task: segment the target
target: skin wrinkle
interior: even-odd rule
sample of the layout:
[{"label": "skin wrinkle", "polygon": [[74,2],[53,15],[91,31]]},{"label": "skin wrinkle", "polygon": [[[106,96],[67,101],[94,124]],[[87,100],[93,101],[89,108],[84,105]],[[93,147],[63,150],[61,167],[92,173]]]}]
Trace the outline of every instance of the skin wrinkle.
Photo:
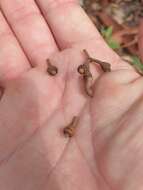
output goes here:
[{"label": "skin wrinkle", "polygon": [[107,185],[109,189],[110,190],[114,190],[114,188],[112,187],[107,179],[100,168],[101,167],[97,165],[98,173],[99,171],[100,177],[101,175],[104,181]]},{"label": "skin wrinkle", "polygon": [[89,162],[87,160],[85,155],[80,147],[79,143],[77,141],[75,137],[75,142],[79,150],[79,151],[81,154],[83,158],[86,162],[88,166],[90,171],[91,171],[92,175],[92,176],[96,178],[96,174],[95,173],[91,167]]},{"label": "skin wrinkle", "polygon": [[[90,165],[90,164],[87,160],[84,153],[83,152],[80,147],[78,142],[76,140],[76,144],[83,158],[86,162],[90,171],[91,171],[92,176],[96,179],[96,174]],[[101,176],[103,180],[108,187],[109,190],[112,190],[108,184],[105,180],[104,178],[99,171],[98,171],[100,175],[100,178]],[[96,183],[96,185],[97,185],[97,184]]]},{"label": "skin wrinkle", "polygon": [[[66,64],[67,68],[64,70],[66,70],[65,74],[65,78],[64,79],[65,83],[63,92],[62,99],[61,101],[63,105],[62,108],[64,114],[64,118],[66,118],[66,112],[64,108],[65,107],[66,107],[64,104],[64,100],[66,96],[66,92],[68,91],[68,83],[70,79],[70,72],[72,67],[73,66],[69,63]],[[73,77],[72,74],[71,77]],[[66,121],[65,122],[66,124]]]},{"label": "skin wrinkle", "polygon": [[[64,102],[65,93],[67,89],[68,85],[68,77],[69,79],[68,75],[70,66],[67,62],[66,67],[68,67],[64,70],[66,71],[64,75],[65,75],[64,81],[64,85],[62,98],[62,102]],[[60,68],[60,67],[59,66],[59,68]],[[64,106],[63,105],[63,107],[64,107]]]},{"label": "skin wrinkle", "polygon": [[116,136],[118,136],[119,132],[119,130],[120,132],[122,128],[123,130],[124,131],[123,127],[124,128],[123,122],[124,123],[126,116],[127,114],[128,116],[130,112],[134,111],[134,108],[138,108],[138,104],[140,103],[140,100],[142,100],[142,95],[138,100],[136,100],[132,106],[129,107],[131,108],[127,110],[125,114],[126,115],[123,115],[121,119],[118,119],[117,123],[119,123],[119,125],[117,129],[117,131],[116,129],[114,133],[113,134],[114,138]]},{"label": "skin wrinkle", "polygon": [[[89,170],[91,171],[92,176],[96,178],[96,175],[92,168],[91,168],[90,163],[87,161],[85,154],[83,153],[82,149],[80,147],[79,143],[77,141],[75,137],[75,143],[76,143],[76,145],[80,153],[81,153],[82,157],[85,161],[87,163]],[[95,183],[95,185],[98,185]],[[96,181],[95,181],[96,182]]]},{"label": "skin wrinkle", "polygon": [[[107,187],[109,190],[113,190],[113,188],[111,187],[111,185],[109,184],[108,180],[105,177],[101,171],[98,165],[97,165],[97,170],[98,170],[99,174],[102,178],[106,185],[107,185]],[[92,146],[93,146],[93,148],[95,148],[96,150],[95,143],[94,143],[94,137],[96,136],[94,134],[95,133],[95,129],[93,134],[92,127],[89,128],[91,129],[91,133],[92,135],[91,135],[91,138],[92,138]],[[93,126],[93,123],[91,118],[91,124]],[[91,109],[89,110],[92,116]],[[94,159],[96,160],[96,155]],[[91,108],[91,105],[89,106]],[[91,117],[92,118],[92,117]]]},{"label": "skin wrinkle", "polygon": [[[121,121],[121,120],[126,113],[127,113],[130,108],[131,107],[129,107],[126,112],[121,114],[121,116],[117,119],[119,120],[116,119],[113,121],[107,124],[105,125],[107,126],[102,126],[102,128],[106,128],[108,126],[113,125],[111,124],[116,125],[113,123],[116,123],[120,121]],[[96,134],[96,128],[94,128],[94,129],[92,132],[94,137],[94,134]]]},{"label": "skin wrinkle", "polygon": [[[65,87],[63,93],[61,102],[63,103],[63,106],[61,106],[62,108],[64,117],[62,118],[66,118],[66,113],[64,112],[66,112],[64,108],[65,106],[64,105],[64,101],[66,93],[68,87],[68,83],[69,79],[68,81],[69,77],[69,76],[68,72],[69,74],[70,65],[68,64],[67,63],[68,67],[65,77],[66,75],[65,80]],[[81,115],[82,117],[82,111],[81,111],[78,116],[80,118]],[[87,101],[83,107],[83,111],[84,109],[85,105],[86,107]],[[65,122],[66,124],[66,120],[64,120]],[[81,110],[82,110],[82,109],[81,108]]]},{"label": "skin wrinkle", "polygon": [[[138,80],[142,78],[143,80],[142,76],[138,76],[138,77],[131,81],[130,83],[133,84],[138,81]],[[127,84],[126,83],[126,85],[127,85]]]},{"label": "skin wrinkle", "polygon": [[[65,112],[64,106],[65,108],[64,104],[64,100],[67,89],[68,85],[68,73],[70,65],[68,64],[66,64],[67,68],[66,67],[65,78],[64,82],[65,80],[64,85],[63,92],[61,98],[61,105],[64,105],[62,106],[61,107],[63,112],[64,118],[67,118],[65,116],[66,115]],[[66,124],[66,121],[65,122]]]},{"label": "skin wrinkle", "polygon": [[[48,186],[48,178],[50,178],[50,177],[54,171],[55,171],[57,167],[60,163],[68,150],[68,148],[70,144],[71,140],[72,140],[74,139],[69,139],[65,145],[65,147],[62,152],[60,156],[59,157],[59,158],[55,164],[51,169],[47,175],[46,179],[47,177],[46,186]],[[41,185],[44,186],[44,184]],[[41,190],[41,187],[40,188]]]},{"label": "skin wrinkle", "polygon": [[121,115],[123,116],[119,118],[116,123],[119,123],[119,127],[118,127],[116,132],[115,130],[115,134],[113,134],[114,137],[116,133],[117,135],[120,130],[120,127],[121,129],[123,125],[122,125],[124,122],[126,115],[129,115],[130,111],[131,113],[133,109],[134,111],[134,107],[139,107],[137,106],[139,103],[141,99],[142,101],[142,96],[134,102],[130,107],[131,108],[127,108],[129,109],[124,113],[126,114]]},{"label": "skin wrinkle", "polygon": [[[110,183],[108,181],[100,168],[100,167],[97,163],[97,169],[99,173],[99,174],[102,178],[105,183],[105,185],[106,183],[109,189],[110,190],[114,190],[113,187],[111,187]],[[93,147],[96,149],[95,145],[94,140],[95,135],[93,133],[92,138]],[[95,159],[96,161],[96,157],[95,155]]]},{"label": "skin wrinkle", "polygon": [[[63,115],[64,113],[64,118],[67,118],[65,117],[66,115],[65,111],[66,112],[65,110],[66,108],[64,105],[65,92],[67,91],[68,85],[68,74],[66,72],[65,79],[65,83],[62,97],[62,102],[61,100],[63,107],[62,105]],[[64,119],[65,123],[67,122],[65,121]],[[68,67],[69,67],[69,66],[68,65]]]},{"label": "skin wrinkle", "polygon": [[20,145],[16,145],[18,146],[14,149],[16,150],[14,150],[4,159],[0,162],[0,166],[4,165],[5,163],[5,165],[8,164],[9,161],[14,157],[17,152],[22,150],[22,149],[26,144],[32,140],[32,138],[37,132],[39,128],[38,128],[36,129],[35,129],[33,133],[22,143]]}]

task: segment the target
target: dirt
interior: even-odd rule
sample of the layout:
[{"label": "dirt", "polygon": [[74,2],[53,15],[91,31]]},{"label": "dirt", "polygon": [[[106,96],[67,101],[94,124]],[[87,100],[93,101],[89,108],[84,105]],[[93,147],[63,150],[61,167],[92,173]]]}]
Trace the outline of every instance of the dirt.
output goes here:
[{"label": "dirt", "polygon": [[83,7],[91,19],[103,36],[107,42],[110,47],[112,48],[119,54],[123,57],[125,57],[129,59],[131,56],[138,56],[139,58],[138,43],[138,28],[140,20],[143,16],[143,0],[90,0],[82,0],[81,3]]}]

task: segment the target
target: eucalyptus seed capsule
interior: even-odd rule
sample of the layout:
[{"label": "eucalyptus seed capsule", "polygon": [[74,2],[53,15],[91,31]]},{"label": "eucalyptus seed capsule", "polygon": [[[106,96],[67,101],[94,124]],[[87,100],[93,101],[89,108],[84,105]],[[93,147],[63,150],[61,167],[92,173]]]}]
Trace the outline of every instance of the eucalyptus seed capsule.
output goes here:
[{"label": "eucalyptus seed capsule", "polygon": [[50,59],[48,59],[47,62],[48,66],[47,71],[49,75],[54,76],[58,73],[58,70],[56,66],[52,65]]},{"label": "eucalyptus seed capsule", "polygon": [[64,135],[70,138],[74,136],[76,131],[77,124],[78,120],[78,117],[74,116],[70,124],[69,124],[65,127],[64,127],[63,131]]}]

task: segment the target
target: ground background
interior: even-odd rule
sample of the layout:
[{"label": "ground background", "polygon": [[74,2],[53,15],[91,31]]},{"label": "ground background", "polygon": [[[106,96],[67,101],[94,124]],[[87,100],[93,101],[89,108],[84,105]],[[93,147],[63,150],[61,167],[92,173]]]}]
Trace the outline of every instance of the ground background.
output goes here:
[{"label": "ground background", "polygon": [[141,62],[139,58],[138,43],[138,27],[140,20],[143,16],[143,0],[89,0],[81,0],[81,3],[85,10],[88,14],[92,20],[93,22],[101,33],[110,47],[116,51],[122,58],[127,60],[143,69],[142,65],[140,66]]}]

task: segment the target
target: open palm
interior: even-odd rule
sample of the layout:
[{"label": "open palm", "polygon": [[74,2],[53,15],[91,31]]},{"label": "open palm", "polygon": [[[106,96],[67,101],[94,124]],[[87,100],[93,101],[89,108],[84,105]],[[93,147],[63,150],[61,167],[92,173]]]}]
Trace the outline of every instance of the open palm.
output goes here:
[{"label": "open palm", "polygon": [[[139,190],[143,189],[143,165],[142,161],[143,157],[143,150],[142,132],[143,120],[142,116],[143,108],[143,80],[128,64],[123,62],[111,49],[109,49],[85,13],[75,1],[61,0],[1,0],[0,5],[1,9],[0,18],[0,86],[5,89],[3,94],[1,90],[0,111],[0,189],[5,190],[81,190],[109,190],[113,189],[118,190]],[[88,97],[84,91],[82,81],[77,71],[77,67],[85,62],[85,58],[82,52],[83,49],[87,49],[93,57],[110,62],[112,67],[112,72],[108,73],[103,73],[99,67],[93,67],[92,70],[95,80],[94,91],[94,98]],[[75,136],[71,139],[64,136],[61,130],[69,124],[74,116],[78,116],[79,119]],[[47,66],[45,60],[50,57],[52,63],[58,67],[58,74],[54,77],[49,76],[46,70]]]}]

